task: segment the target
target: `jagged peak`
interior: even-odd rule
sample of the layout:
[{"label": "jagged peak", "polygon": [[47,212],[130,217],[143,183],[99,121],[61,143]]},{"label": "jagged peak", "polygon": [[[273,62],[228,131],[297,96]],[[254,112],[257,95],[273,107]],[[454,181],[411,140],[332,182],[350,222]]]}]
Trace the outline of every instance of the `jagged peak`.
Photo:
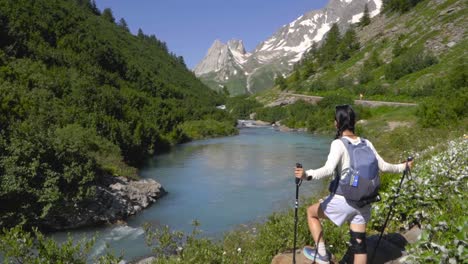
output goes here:
[{"label": "jagged peak", "polygon": [[244,54],[246,53],[244,45],[242,40],[232,39],[230,40],[229,40],[227,44],[230,49],[238,52],[242,54]]}]

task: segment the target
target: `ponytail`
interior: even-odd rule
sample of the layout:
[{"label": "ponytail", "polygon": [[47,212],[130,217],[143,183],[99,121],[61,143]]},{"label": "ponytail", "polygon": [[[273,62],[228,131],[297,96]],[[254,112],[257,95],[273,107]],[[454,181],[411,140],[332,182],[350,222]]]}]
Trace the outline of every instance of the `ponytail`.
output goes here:
[{"label": "ponytail", "polygon": [[343,131],[348,130],[352,131],[354,134],[355,122],[355,115],[354,111],[350,105],[338,105],[340,106],[336,106],[335,119],[337,123],[337,129],[335,137],[336,140],[342,136]]}]

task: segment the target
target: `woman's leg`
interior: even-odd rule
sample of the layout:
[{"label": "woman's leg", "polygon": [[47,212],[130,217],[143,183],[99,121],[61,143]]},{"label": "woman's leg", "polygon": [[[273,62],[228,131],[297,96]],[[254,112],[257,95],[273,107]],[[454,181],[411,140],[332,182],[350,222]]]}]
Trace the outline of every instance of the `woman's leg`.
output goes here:
[{"label": "woman's leg", "polygon": [[311,233],[316,244],[317,246],[319,242],[324,242],[322,228],[319,218],[326,218],[320,206],[320,203],[316,203],[307,208],[307,218],[309,229]]},{"label": "woman's leg", "polygon": [[[364,238],[365,240],[366,224],[355,224],[351,223],[350,226],[351,231],[354,232],[364,234]],[[354,254],[354,264],[366,264],[367,262],[367,253],[363,253],[359,254]],[[362,239],[356,238],[356,242],[359,244],[364,243],[363,247],[364,245],[365,247],[365,241],[362,241]]]}]

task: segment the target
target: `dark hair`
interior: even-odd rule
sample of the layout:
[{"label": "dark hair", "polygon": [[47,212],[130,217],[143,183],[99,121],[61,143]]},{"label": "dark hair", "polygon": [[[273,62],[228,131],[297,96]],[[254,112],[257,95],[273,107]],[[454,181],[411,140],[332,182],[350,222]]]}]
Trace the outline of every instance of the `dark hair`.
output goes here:
[{"label": "dark hair", "polygon": [[335,119],[337,123],[337,130],[335,138],[336,139],[341,137],[344,130],[349,130],[353,132],[354,134],[355,122],[355,113],[351,106],[349,105],[339,105],[335,107]]}]

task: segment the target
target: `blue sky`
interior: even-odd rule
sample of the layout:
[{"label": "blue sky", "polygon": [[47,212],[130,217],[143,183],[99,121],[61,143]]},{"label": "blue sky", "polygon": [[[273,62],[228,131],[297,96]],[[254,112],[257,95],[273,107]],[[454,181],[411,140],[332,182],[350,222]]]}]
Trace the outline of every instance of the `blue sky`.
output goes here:
[{"label": "blue sky", "polygon": [[96,0],[96,4],[101,11],[108,7],[112,9],[116,21],[123,17],[129,26],[130,30],[134,35],[140,27],[146,35],[153,34],[159,39],[167,43],[169,50],[180,56],[183,56],[188,67],[192,69],[202,60],[214,40],[218,39],[225,43],[230,39],[242,39],[247,51],[251,51],[262,41],[266,39],[274,33],[282,26],[294,20],[301,15],[312,10],[323,8],[329,0],[186,0]]}]

